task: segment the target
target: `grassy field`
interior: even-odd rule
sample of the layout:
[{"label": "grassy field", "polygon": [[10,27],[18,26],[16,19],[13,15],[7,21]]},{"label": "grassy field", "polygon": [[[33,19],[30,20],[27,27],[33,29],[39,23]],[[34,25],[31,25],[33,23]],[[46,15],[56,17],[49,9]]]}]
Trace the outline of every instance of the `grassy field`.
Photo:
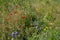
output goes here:
[{"label": "grassy field", "polygon": [[60,0],[0,0],[0,40],[60,40]]}]

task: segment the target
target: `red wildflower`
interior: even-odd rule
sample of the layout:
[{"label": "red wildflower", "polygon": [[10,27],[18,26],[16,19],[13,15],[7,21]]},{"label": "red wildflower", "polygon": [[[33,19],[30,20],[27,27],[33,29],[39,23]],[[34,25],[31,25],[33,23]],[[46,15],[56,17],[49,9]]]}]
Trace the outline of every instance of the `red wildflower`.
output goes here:
[{"label": "red wildflower", "polygon": [[24,17],[26,16],[21,16],[22,19],[26,18]]},{"label": "red wildflower", "polygon": [[17,14],[17,11],[14,11],[14,14]]},{"label": "red wildflower", "polygon": [[12,16],[11,12],[9,15],[10,16]]}]

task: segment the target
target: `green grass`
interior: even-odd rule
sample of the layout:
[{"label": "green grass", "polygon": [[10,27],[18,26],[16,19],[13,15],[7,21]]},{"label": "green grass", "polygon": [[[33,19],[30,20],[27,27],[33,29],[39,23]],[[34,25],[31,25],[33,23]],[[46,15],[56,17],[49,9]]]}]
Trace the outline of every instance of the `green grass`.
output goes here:
[{"label": "green grass", "polygon": [[[60,30],[59,32],[60,28],[60,5],[59,0],[0,0],[0,40],[60,40]],[[14,33],[19,32],[16,34]]]}]

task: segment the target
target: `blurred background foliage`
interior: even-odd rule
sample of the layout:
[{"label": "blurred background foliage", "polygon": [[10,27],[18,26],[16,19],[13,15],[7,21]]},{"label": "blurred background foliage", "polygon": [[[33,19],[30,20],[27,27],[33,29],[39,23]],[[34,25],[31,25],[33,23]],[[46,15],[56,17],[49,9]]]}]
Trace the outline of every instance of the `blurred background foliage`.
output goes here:
[{"label": "blurred background foliage", "polygon": [[60,40],[60,30],[59,32],[60,28],[60,1],[59,3],[60,0],[0,0],[0,40]]}]

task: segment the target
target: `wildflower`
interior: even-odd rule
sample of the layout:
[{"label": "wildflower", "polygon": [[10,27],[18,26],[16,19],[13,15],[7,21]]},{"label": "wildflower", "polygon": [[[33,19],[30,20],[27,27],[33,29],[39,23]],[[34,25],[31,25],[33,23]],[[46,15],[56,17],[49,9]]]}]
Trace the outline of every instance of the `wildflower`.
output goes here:
[{"label": "wildflower", "polygon": [[18,34],[18,32],[13,32],[10,34],[14,39]]},{"label": "wildflower", "polygon": [[46,28],[44,28],[44,31],[46,31]]},{"label": "wildflower", "polygon": [[15,35],[18,35],[18,32],[15,32]]},{"label": "wildflower", "polygon": [[26,16],[21,16],[22,19],[26,18],[24,17]]},{"label": "wildflower", "polygon": [[10,34],[14,39],[15,37],[15,32],[13,32]]},{"label": "wildflower", "polygon": [[45,27],[44,30],[45,31],[49,28],[47,27]]},{"label": "wildflower", "polygon": [[10,16],[12,16],[11,12],[9,15]]},{"label": "wildflower", "polygon": [[14,11],[15,16],[17,13],[17,11]]}]

